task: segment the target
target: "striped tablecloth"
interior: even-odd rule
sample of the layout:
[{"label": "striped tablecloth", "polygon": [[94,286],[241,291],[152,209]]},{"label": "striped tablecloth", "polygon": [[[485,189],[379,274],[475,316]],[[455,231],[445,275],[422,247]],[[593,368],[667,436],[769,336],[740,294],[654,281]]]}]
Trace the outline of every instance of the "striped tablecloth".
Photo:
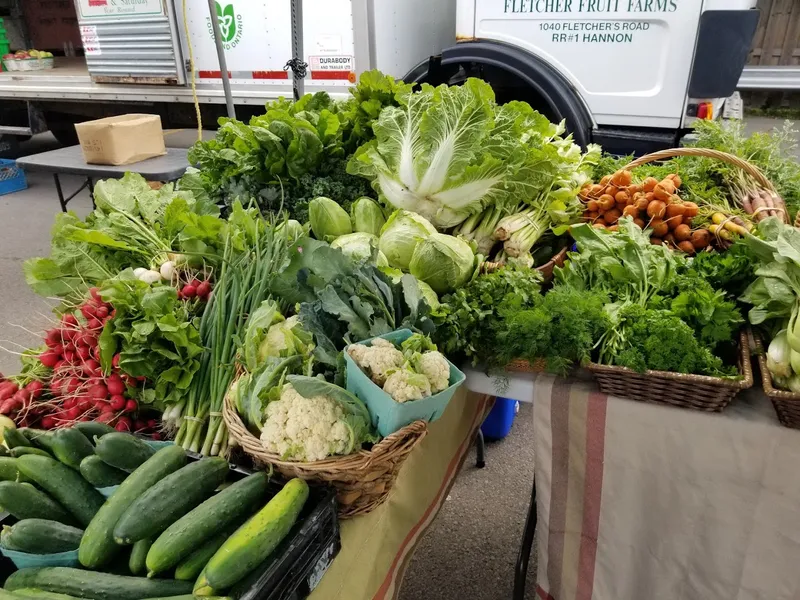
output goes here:
[{"label": "striped tablecloth", "polygon": [[429,434],[409,456],[400,473],[391,495],[385,503],[369,514],[341,522],[342,549],[308,600],[391,600],[398,596],[403,576],[417,544],[440,510],[470,449],[478,428],[493,405],[493,398],[465,392],[463,387],[451,401],[442,417],[430,425]]},{"label": "striped tablecloth", "polygon": [[615,398],[599,393],[592,383],[573,383],[542,375],[536,380],[534,403],[538,529],[538,599],[547,600],[800,600],[800,431],[780,427],[767,398],[757,391],[736,399],[723,414],[709,414]]}]

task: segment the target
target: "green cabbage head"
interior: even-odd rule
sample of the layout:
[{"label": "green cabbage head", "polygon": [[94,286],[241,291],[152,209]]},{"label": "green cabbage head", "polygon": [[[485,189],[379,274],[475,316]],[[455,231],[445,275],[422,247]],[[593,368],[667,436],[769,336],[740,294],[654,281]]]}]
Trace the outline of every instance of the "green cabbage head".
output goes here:
[{"label": "green cabbage head", "polygon": [[378,237],[386,220],[381,208],[373,199],[366,197],[361,197],[354,202],[351,208],[351,213],[353,228],[354,232],[362,232],[371,234]]},{"label": "green cabbage head", "polygon": [[375,265],[379,267],[385,267],[389,264],[387,258],[381,251],[377,249],[379,241],[377,237],[368,233],[356,232],[339,237],[331,243],[331,247],[339,249],[352,260],[358,262],[371,259],[374,251],[376,255]]},{"label": "green cabbage head", "polygon": [[445,294],[454,290],[464,284],[473,274],[475,262],[475,256],[472,249],[468,243],[456,237],[445,234],[435,233],[428,238],[420,242],[415,249],[410,264],[410,273],[427,284],[438,294]]},{"label": "green cabbage head", "polygon": [[311,229],[318,240],[330,241],[342,235],[352,233],[352,228],[349,214],[337,203],[329,198],[323,197],[318,197],[309,202],[309,217]]},{"label": "green cabbage head", "polygon": [[392,267],[408,271],[413,253],[418,244],[437,231],[432,224],[420,215],[404,210],[398,210],[391,215],[382,230],[379,242],[379,248],[385,255]]}]

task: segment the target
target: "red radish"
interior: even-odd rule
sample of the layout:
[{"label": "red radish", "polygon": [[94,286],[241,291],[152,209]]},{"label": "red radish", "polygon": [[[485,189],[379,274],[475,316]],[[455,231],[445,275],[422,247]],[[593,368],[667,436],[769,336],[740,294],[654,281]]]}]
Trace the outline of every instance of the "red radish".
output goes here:
[{"label": "red radish", "polygon": [[95,310],[95,314],[96,318],[102,320],[107,318],[109,314],[109,310],[105,305],[101,305]]},{"label": "red radish", "polygon": [[79,406],[74,406],[66,412],[66,418],[71,421],[73,421],[77,419],[81,416],[82,412]]},{"label": "red radish", "polygon": [[67,392],[71,394],[75,393],[79,388],[81,386],[81,382],[79,378],[75,377],[70,377],[66,383],[67,388]]},{"label": "red radish", "polygon": [[26,387],[26,389],[31,392],[33,398],[40,398],[44,390],[44,385],[41,381],[35,380],[31,382]]},{"label": "red radish", "polygon": [[62,338],[62,334],[60,329],[56,328],[46,331],[46,342],[48,345],[53,344],[57,344],[61,342]]},{"label": "red radish", "polygon": [[99,377],[103,374],[99,371],[101,366],[99,362],[93,359],[88,359],[83,364],[83,369],[86,374],[95,377]]},{"label": "red radish", "polygon": [[211,284],[207,281],[202,281],[196,288],[196,292],[197,296],[202,298],[206,298],[211,291]]},{"label": "red radish", "polygon": [[183,298],[187,298],[190,299],[196,297],[196,288],[190,284],[185,286],[184,286],[182,290],[182,294]]},{"label": "red radish", "polygon": [[87,323],[87,327],[91,330],[95,330],[99,329],[103,327],[103,323],[99,320],[96,318],[91,318]]},{"label": "red radish", "polygon": [[156,429],[158,425],[158,423],[156,419],[150,419],[147,423],[147,427],[151,429]]},{"label": "red radish", "polygon": [[195,277],[191,281],[188,285],[190,285],[196,288],[200,285],[201,281]]},{"label": "red radish", "polygon": [[101,357],[101,351],[99,346],[94,346],[91,350],[91,356],[100,363]]},{"label": "red radish", "polygon": [[4,383],[2,388],[0,388],[0,401],[4,401],[12,397],[19,389],[17,385],[12,382]]},{"label": "red radish", "polygon": [[69,365],[68,361],[63,360],[59,360],[55,365],[53,368],[57,371],[58,370],[62,369],[65,365]]},{"label": "red radish", "polygon": [[78,327],[79,323],[75,315],[70,313],[71,314],[66,314],[62,316],[62,322],[65,326],[70,327]]},{"label": "red radish", "polygon": [[88,359],[92,356],[92,349],[87,346],[80,346],[77,351],[77,354],[80,359],[84,361]]},{"label": "red radish", "polygon": [[88,291],[89,291],[90,297],[99,302],[102,302],[102,299],[99,293],[99,288],[95,287],[91,287]]},{"label": "red radish", "polygon": [[126,387],[120,378],[114,378],[114,376],[110,376],[106,381],[106,385],[108,389],[109,394],[114,395],[122,395],[125,391]]},{"label": "red radish", "polygon": [[112,362],[112,366],[115,368],[119,368],[120,356],[119,352],[113,356]]},{"label": "red radish", "polygon": [[42,418],[41,423],[40,423],[43,429],[51,429],[56,426],[55,425],[55,419],[51,416],[46,416]]},{"label": "red radish", "polygon": [[150,435],[151,439],[155,441],[159,441],[161,439],[161,435],[157,432],[154,433]]},{"label": "red radish", "polygon": [[78,356],[76,351],[70,350],[65,350],[63,354],[63,356],[64,360],[71,363],[75,362],[75,361],[77,357]]},{"label": "red radish", "polygon": [[116,417],[115,413],[111,412],[101,412],[101,414],[94,420],[102,423],[109,423],[113,421]]},{"label": "red radish", "polygon": [[77,404],[78,400],[74,397],[69,397],[71,398],[68,398],[62,402],[62,408],[67,409],[69,409],[73,407]]},{"label": "red radish", "polygon": [[94,384],[89,387],[87,393],[90,398],[98,398],[103,399],[108,397],[108,390],[106,386],[102,384]]},{"label": "red radish", "polygon": [[124,412],[130,413],[135,412],[138,408],[138,403],[135,401],[137,400],[129,399],[126,403],[124,408]]},{"label": "red radish", "polygon": [[113,412],[110,406],[109,402],[101,399],[96,399],[94,402],[94,408],[100,412]]},{"label": "red radish", "polygon": [[111,410],[115,411],[121,411],[125,409],[127,401],[122,395],[114,395],[109,399],[109,403]]},{"label": "red radish", "polygon": [[4,415],[8,415],[12,413],[15,409],[16,403],[13,399],[8,399],[0,404],[0,414]]},{"label": "red radish", "polygon": [[119,419],[119,421],[114,428],[118,431],[131,431],[131,422],[129,418],[124,416]]},{"label": "red radish", "polygon": [[142,431],[146,429],[147,427],[147,423],[141,419],[137,419],[134,423],[134,431]]},{"label": "red radish", "polygon": [[39,357],[40,360],[45,367],[54,368],[58,364],[59,360],[59,355],[51,351],[44,351]]},{"label": "red radish", "polygon": [[80,307],[80,311],[83,316],[88,320],[95,318],[95,307],[89,304],[85,304]]},{"label": "red radish", "polygon": [[81,413],[85,413],[94,409],[94,402],[90,399],[83,399],[78,402],[77,406],[80,410]]}]

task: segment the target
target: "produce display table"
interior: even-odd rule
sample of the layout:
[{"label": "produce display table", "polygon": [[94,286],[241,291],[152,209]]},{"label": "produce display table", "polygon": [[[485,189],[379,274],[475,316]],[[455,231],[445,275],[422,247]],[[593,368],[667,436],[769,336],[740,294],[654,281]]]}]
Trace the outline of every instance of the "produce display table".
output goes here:
[{"label": "produce display table", "polygon": [[[24,157],[17,160],[17,165],[29,171],[51,172],[53,176],[61,209],[66,213],[68,202],[84,189],[88,188],[92,196],[94,180],[102,178],[121,178],[127,172],[139,173],[149,181],[159,181],[168,182],[178,180],[188,168],[188,148],[167,148],[167,155],[148,159],[129,165],[116,166],[87,164],[84,159],[80,145],[75,145]],[[86,178],[80,188],[67,197],[64,196],[59,178],[61,174],[77,175]]]},{"label": "produce display table", "polygon": [[309,600],[389,600],[398,597],[403,576],[417,544],[440,510],[463,464],[480,425],[492,407],[493,401],[489,397],[466,393],[462,387],[454,397],[442,417],[430,425],[429,434],[411,454],[404,465],[390,497],[385,503],[369,514],[340,522],[342,549],[312,594]]},{"label": "produce display table", "polygon": [[758,390],[738,396],[723,414],[709,414],[631,401],[600,394],[593,384],[540,376],[535,380],[534,393],[536,502],[539,527],[537,535],[538,554],[537,597],[546,600],[589,600],[594,599],[647,600],[791,600],[800,597],[800,477],[800,431],[781,427],[767,398]]}]

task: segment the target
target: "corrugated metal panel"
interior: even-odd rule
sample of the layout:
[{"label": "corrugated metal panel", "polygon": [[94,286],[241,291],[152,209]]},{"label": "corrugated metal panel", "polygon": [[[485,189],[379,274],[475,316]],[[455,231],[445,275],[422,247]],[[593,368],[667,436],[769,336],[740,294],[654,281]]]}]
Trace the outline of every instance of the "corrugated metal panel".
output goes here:
[{"label": "corrugated metal panel", "polygon": [[98,20],[82,20],[80,25],[96,27],[96,35],[99,51],[91,53],[87,52],[86,60],[92,79],[99,82],[120,82],[164,84],[177,84],[179,79],[170,25],[169,16],[147,17],[140,17],[133,19]]}]

